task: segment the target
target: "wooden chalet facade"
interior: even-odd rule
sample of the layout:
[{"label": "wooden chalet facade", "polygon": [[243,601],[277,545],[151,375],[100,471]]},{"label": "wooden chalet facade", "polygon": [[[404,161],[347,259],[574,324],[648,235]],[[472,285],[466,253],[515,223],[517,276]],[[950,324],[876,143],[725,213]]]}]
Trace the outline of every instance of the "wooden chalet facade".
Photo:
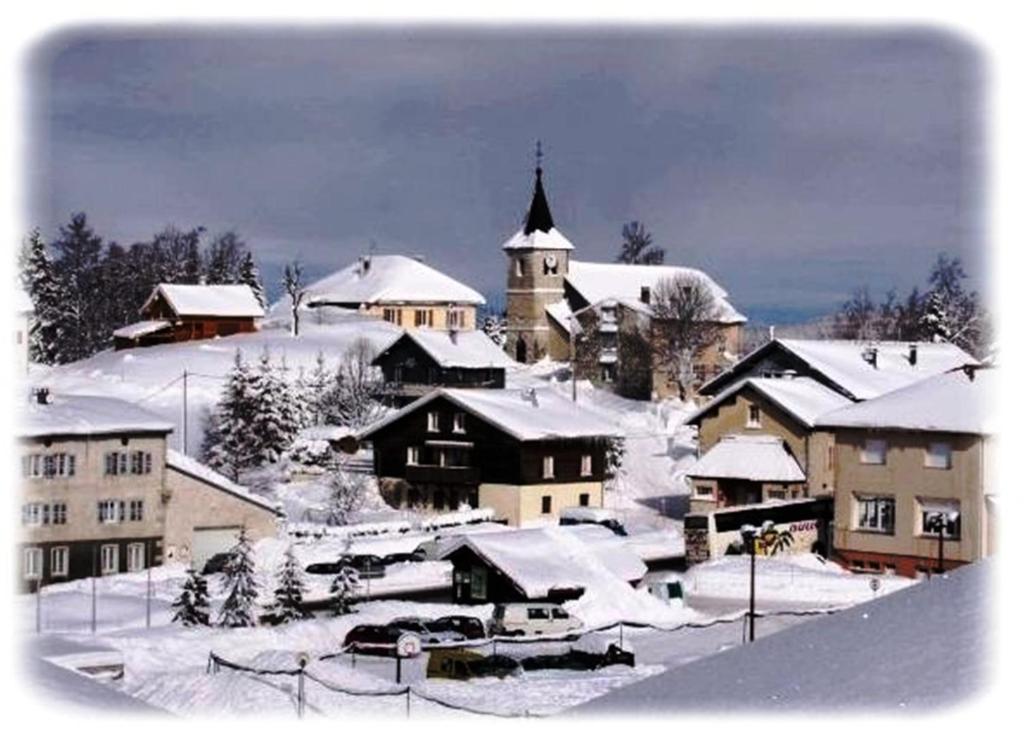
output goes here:
[{"label": "wooden chalet facade", "polygon": [[602,506],[607,450],[615,429],[552,391],[540,390],[531,395],[515,390],[466,390],[444,389],[433,391],[362,434],[361,438],[373,443],[374,465],[384,499],[396,507],[456,510],[461,506],[493,508],[497,518],[518,526],[524,520],[540,518],[556,519],[561,508],[576,506]]},{"label": "wooden chalet facade", "polygon": [[248,285],[187,285],[159,284],[140,310],[142,321],[121,328],[114,332],[114,343],[117,350],[160,344],[210,339],[216,337],[257,331],[256,319],[264,317],[264,311]]},{"label": "wooden chalet facade", "polygon": [[386,385],[386,395],[402,406],[438,387],[501,389],[505,387],[506,369],[515,364],[482,332],[411,330],[405,332],[376,356],[371,364],[381,368]]}]

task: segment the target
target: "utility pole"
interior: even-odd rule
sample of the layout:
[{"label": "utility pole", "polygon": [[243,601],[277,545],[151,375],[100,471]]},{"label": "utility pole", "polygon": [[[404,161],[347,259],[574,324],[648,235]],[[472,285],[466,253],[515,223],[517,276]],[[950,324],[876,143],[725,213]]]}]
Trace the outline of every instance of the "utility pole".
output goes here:
[{"label": "utility pole", "polygon": [[187,367],[183,372],[182,378],[183,384],[182,409],[182,446],[181,453],[187,456],[188,452],[188,374]]},{"label": "utility pole", "polygon": [[97,610],[96,593],[97,561],[97,545],[94,543],[92,547],[92,567],[91,590],[91,631],[94,635],[96,631],[96,614]]},{"label": "utility pole", "polygon": [[576,333],[573,315],[569,319],[570,337],[570,366],[571,376],[572,398],[573,403],[577,402],[576,342]]},{"label": "utility pole", "polygon": [[146,593],[146,628],[149,629],[151,625],[151,609],[152,587],[152,572],[151,549],[151,543],[147,542],[145,545],[146,557],[147,584]]}]

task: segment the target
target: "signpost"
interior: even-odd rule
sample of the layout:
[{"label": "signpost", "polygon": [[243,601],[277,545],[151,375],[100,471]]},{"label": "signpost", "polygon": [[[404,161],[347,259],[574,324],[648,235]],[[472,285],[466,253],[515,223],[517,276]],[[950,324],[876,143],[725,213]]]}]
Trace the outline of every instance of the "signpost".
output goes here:
[{"label": "signpost", "polygon": [[413,658],[417,656],[421,653],[422,646],[419,637],[411,633],[404,633],[399,636],[395,647],[396,659],[396,683],[401,683],[401,664],[403,658]]}]

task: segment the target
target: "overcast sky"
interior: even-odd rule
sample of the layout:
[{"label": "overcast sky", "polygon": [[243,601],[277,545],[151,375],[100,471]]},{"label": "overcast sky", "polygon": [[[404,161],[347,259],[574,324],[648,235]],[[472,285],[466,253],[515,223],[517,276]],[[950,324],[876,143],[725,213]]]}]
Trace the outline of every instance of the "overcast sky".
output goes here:
[{"label": "overcast sky", "polygon": [[926,30],[657,29],[623,30],[510,28],[483,29],[185,30],[151,32],[81,30],[53,37],[37,50],[28,69],[31,102],[28,219],[50,238],[73,211],[85,211],[102,236],[125,243],[147,238],[166,224],[237,230],[253,249],[270,280],[285,262],[299,257],[316,277],[345,265],[375,241],[378,253],[423,254],[430,263],[487,294],[502,292],[505,266],[500,244],[517,228],[530,200],[535,139],[543,139],[546,188],[556,224],[586,260],[612,260],[623,221],[641,219],[667,253],[666,261],[705,269],[728,290],[736,306],[755,320],[782,322],[829,312],[858,284],[871,284],[877,294],[921,283],[939,251],[961,256],[971,273],[983,273],[979,224],[981,61],[976,51],[953,37]]}]

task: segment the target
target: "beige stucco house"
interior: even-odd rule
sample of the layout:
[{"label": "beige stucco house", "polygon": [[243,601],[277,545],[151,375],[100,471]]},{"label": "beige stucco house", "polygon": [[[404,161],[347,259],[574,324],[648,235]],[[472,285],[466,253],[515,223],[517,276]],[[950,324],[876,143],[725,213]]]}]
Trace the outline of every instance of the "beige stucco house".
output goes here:
[{"label": "beige stucco house", "polygon": [[18,581],[26,588],[36,581],[46,583],[139,570],[166,562],[186,560],[201,566],[196,554],[223,550],[226,539],[206,532],[235,532],[245,524],[254,538],[275,535],[279,515],[273,505],[230,483],[198,462],[168,449],[167,439],[174,425],[131,403],[103,397],[52,394],[40,388],[22,409],[16,447],[21,463],[22,520],[19,535]]},{"label": "beige stucco house", "polygon": [[941,566],[947,568],[986,557],[994,551],[993,521],[995,432],[993,414],[998,370],[970,366],[823,416],[818,423],[835,434],[835,509],[834,538],[835,556],[854,570],[890,571],[909,576],[933,572]]}]

